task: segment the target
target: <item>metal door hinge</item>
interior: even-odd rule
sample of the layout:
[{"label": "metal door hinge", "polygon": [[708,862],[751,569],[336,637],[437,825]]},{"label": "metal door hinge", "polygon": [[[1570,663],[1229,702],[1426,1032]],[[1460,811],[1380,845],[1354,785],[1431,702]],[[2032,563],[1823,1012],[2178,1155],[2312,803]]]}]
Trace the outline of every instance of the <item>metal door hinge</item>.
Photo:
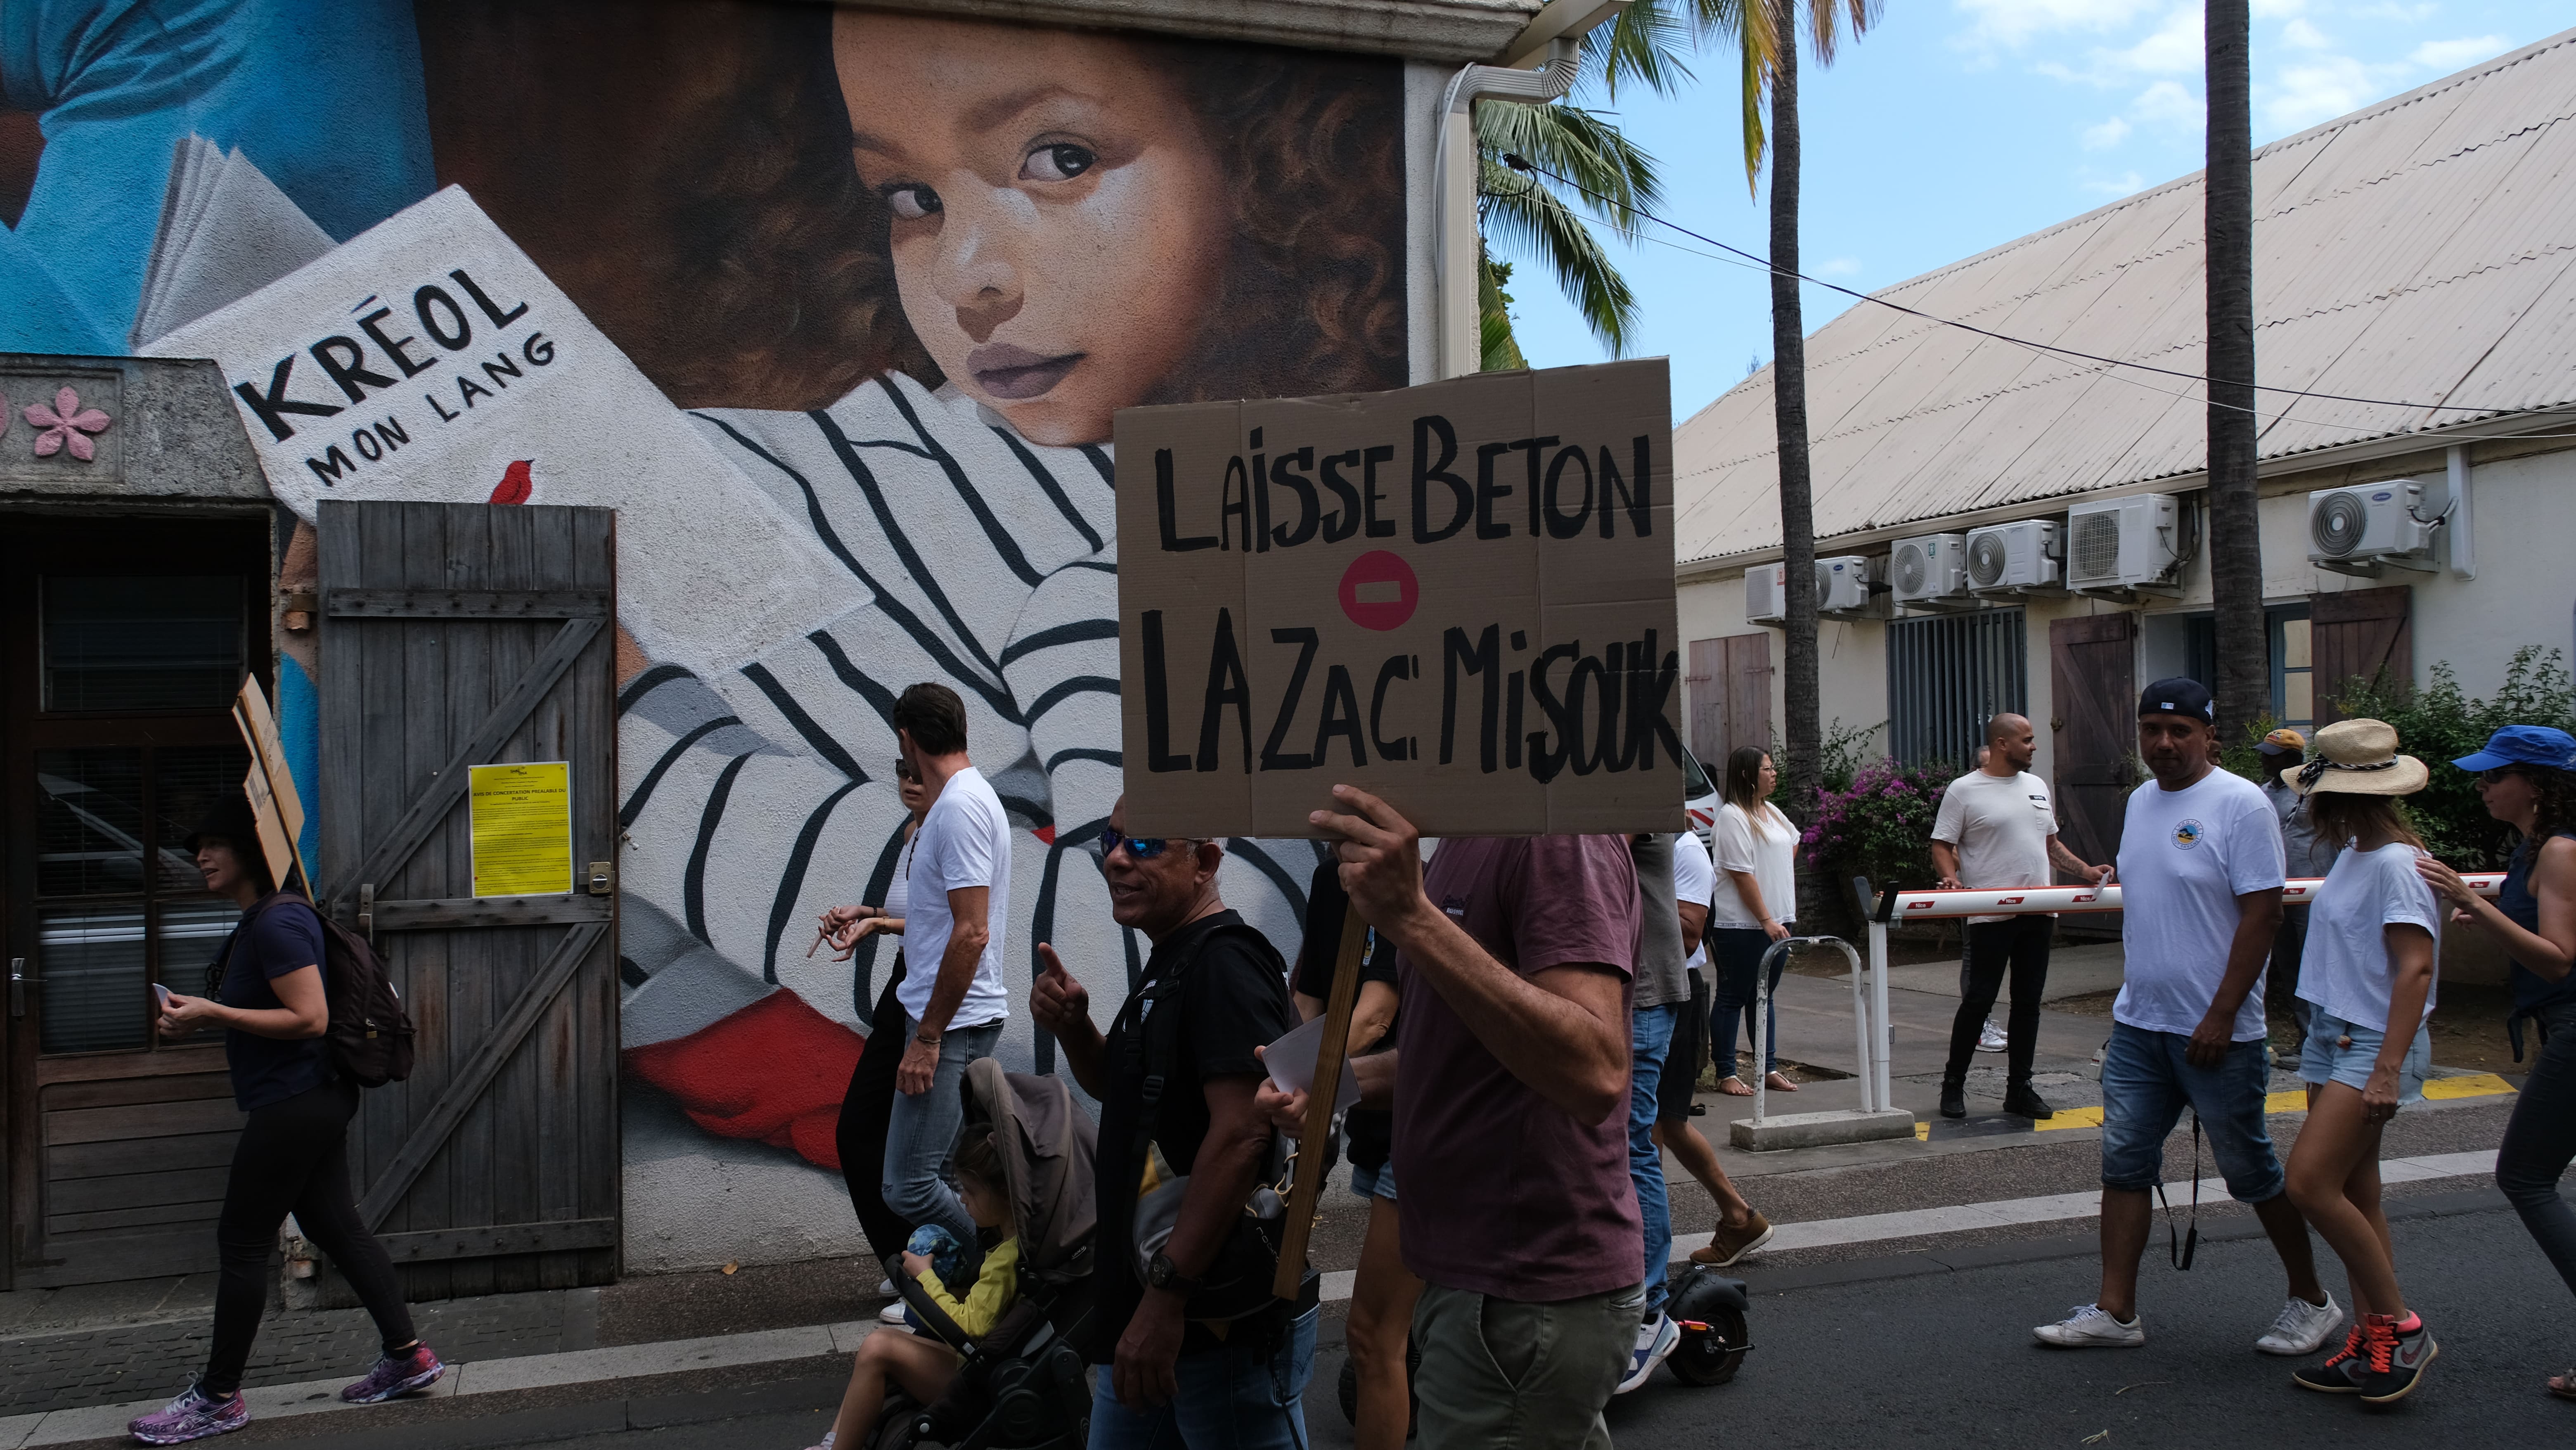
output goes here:
[{"label": "metal door hinge", "polygon": [[26,1012],[26,985],[35,979],[26,974],[27,959],[23,957],[12,957],[10,963],[8,1003],[10,1017],[14,1019],[24,1018]]},{"label": "metal door hinge", "polygon": [[374,911],[375,887],[373,883],[362,883],[359,888],[358,897],[357,922],[360,934],[373,946],[375,942]]},{"label": "metal door hinge", "polygon": [[589,864],[587,892],[593,895],[611,895],[614,889],[613,863],[609,861],[594,861]]}]

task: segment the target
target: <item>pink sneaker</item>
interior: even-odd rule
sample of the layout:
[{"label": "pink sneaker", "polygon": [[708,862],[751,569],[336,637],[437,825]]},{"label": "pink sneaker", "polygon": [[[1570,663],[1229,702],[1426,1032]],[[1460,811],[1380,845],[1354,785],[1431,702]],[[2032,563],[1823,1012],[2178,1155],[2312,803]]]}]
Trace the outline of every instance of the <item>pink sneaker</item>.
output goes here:
[{"label": "pink sneaker", "polygon": [[149,1445],[174,1445],[243,1429],[249,1419],[246,1402],[238,1391],[220,1399],[207,1396],[194,1384],[160,1411],[131,1421],[127,1430],[136,1440]]},{"label": "pink sneaker", "polygon": [[423,1342],[399,1357],[382,1357],[365,1378],[344,1388],[339,1395],[345,1402],[362,1404],[380,1402],[426,1388],[444,1375],[444,1365]]}]

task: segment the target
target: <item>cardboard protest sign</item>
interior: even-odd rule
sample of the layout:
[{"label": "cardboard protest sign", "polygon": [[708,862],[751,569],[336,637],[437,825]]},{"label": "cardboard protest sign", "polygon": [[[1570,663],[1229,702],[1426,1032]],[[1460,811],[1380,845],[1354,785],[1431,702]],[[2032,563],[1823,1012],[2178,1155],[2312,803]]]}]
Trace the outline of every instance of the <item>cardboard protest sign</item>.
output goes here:
[{"label": "cardboard protest sign", "polygon": [[1683,828],[1667,366],[1658,359],[1575,368],[1479,375],[1379,394],[1122,409],[1116,421],[1124,769],[1128,829],[1143,834],[1300,836],[1337,782],[1383,794],[1430,836],[1671,831]]},{"label": "cardboard protest sign", "polygon": [[309,872],[305,871],[298,844],[305,820],[299,794],[290,773],[281,735],[257,677],[246,678],[237,693],[231,712],[252,758],[244,779],[244,792],[252,807],[263,855],[274,881],[282,884],[291,880],[290,871],[302,875],[307,891],[313,890]]}]

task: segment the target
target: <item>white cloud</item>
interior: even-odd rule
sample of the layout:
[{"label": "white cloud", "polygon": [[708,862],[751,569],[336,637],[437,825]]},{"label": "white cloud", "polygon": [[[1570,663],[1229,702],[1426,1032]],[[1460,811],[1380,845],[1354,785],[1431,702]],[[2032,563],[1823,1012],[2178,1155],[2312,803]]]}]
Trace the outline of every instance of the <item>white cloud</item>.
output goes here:
[{"label": "white cloud", "polygon": [[1813,275],[1828,277],[1855,276],[1861,271],[1861,264],[1857,259],[1848,257],[1836,257],[1815,265]]},{"label": "white cloud", "polygon": [[2283,42],[2292,48],[2318,50],[2331,48],[2332,42],[2305,18],[2292,18],[2282,31]]},{"label": "white cloud", "polygon": [[2129,114],[2142,122],[2187,130],[2205,129],[2207,107],[2203,98],[2177,82],[2168,80],[2152,83],[2131,102]]},{"label": "white cloud", "polygon": [[2356,8],[2352,13],[2355,18],[2387,21],[2395,23],[2417,23],[2431,18],[2440,11],[2437,3],[2400,4],[2385,0],[2385,3],[2368,4]]},{"label": "white cloud", "polygon": [[2408,60],[2415,65],[2446,73],[2460,69],[2501,54],[2512,47],[2512,42],[2504,36],[2491,34],[2477,37],[2425,42],[2409,54]]},{"label": "white cloud", "polygon": [[2280,18],[2302,14],[2306,9],[2305,0],[2252,0],[2250,11],[2252,17],[2256,19]]},{"label": "white cloud", "polygon": [[2286,67],[2266,90],[2262,103],[2264,119],[2277,132],[2290,132],[2340,116],[2385,97],[2410,69],[2406,64],[2370,64],[2348,56],[2326,56],[2309,63]]},{"label": "white cloud", "polygon": [[2045,58],[2033,66],[2038,73],[2065,81],[2107,88],[2124,84],[2142,75],[2196,74],[2203,68],[2202,9],[2198,4],[2177,4],[2166,10],[2157,28],[2133,44],[2122,48],[2091,47],[2075,62]]},{"label": "white cloud", "polygon": [[2015,48],[2035,36],[2070,31],[2106,32],[2126,27],[2134,17],[2156,8],[2157,0],[1957,0],[1957,8],[1974,20],[1964,42],[1972,46],[1998,44]]},{"label": "white cloud", "polygon": [[2130,170],[2116,177],[2105,178],[2083,177],[2079,184],[2084,190],[2112,197],[2127,196],[2145,188],[2146,181],[2138,171]]},{"label": "white cloud", "polygon": [[2132,129],[2129,122],[2118,116],[2114,116],[2101,123],[2084,129],[2080,137],[2082,146],[2088,150],[2108,149],[2117,145],[2127,137]]}]

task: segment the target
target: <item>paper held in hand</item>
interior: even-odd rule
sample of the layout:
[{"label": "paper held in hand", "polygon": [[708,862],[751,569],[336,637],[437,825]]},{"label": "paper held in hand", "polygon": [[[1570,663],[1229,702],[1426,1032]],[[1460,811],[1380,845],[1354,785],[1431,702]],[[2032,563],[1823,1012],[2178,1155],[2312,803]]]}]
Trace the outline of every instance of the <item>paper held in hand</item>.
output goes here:
[{"label": "paper held in hand", "polygon": [[1139,834],[1302,836],[1337,782],[1379,793],[1429,836],[1676,831],[1684,825],[1667,364],[1656,359],[1532,372],[1485,374],[1380,394],[1132,408],[1116,415],[1125,820]]},{"label": "paper held in hand", "polygon": [[[1288,1094],[1307,1090],[1313,1085],[1318,1056],[1329,1020],[1321,1014],[1284,1035],[1265,1049],[1262,1060],[1272,1083]],[[1343,1056],[1335,1101],[1346,1106],[1357,1105],[1360,1088],[1351,1058]]]}]

